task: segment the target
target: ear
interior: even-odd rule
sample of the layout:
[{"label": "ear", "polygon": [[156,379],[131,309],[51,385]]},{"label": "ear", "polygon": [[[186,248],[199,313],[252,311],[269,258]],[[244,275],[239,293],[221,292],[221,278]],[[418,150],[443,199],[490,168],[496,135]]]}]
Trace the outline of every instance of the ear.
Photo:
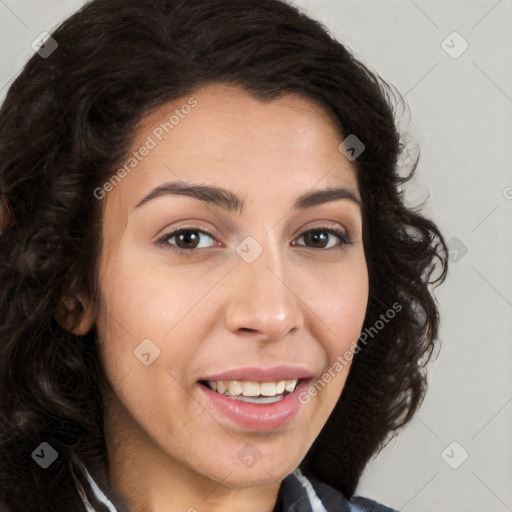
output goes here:
[{"label": "ear", "polygon": [[93,325],[95,320],[92,305],[90,304],[83,298],[73,294],[62,298],[57,308],[54,316],[58,323],[66,330],[71,332],[76,335],[83,335],[87,333]]}]

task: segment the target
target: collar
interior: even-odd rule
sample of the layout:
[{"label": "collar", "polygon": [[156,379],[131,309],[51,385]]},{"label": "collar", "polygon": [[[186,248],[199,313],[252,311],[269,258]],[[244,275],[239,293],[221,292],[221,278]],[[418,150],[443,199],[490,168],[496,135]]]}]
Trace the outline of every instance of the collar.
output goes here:
[{"label": "collar", "polygon": [[[328,485],[313,478],[307,478],[300,469],[296,469],[281,482],[275,506],[272,512],[350,512],[354,510],[349,504],[341,493]],[[71,474],[87,512],[129,512],[129,508],[115,504],[115,499],[108,490],[108,479],[105,472],[99,471],[99,479],[95,480],[83,463],[78,457],[74,456],[70,461]]]},{"label": "collar", "polygon": [[299,468],[289,475],[282,481],[275,506],[273,512],[351,512],[349,505],[344,496],[338,491],[328,485],[313,478],[307,478]]}]

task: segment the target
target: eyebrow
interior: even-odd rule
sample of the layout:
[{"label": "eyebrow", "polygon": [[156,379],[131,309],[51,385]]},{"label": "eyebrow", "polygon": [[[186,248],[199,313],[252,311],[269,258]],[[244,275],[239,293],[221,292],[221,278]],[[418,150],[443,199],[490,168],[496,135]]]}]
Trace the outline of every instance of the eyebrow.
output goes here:
[{"label": "eyebrow", "polygon": [[[216,186],[189,183],[181,181],[174,181],[165,183],[157,187],[141,200],[134,208],[134,210],[154,199],[165,196],[172,195],[179,195],[192,197],[202,202],[216,205],[230,212],[235,211],[242,213],[244,206],[244,202],[232,191]],[[310,191],[298,197],[293,205],[293,209],[300,210],[328,202],[342,199],[346,199],[355,203],[361,208],[363,203],[348,189],[340,187],[331,187],[326,189]]]}]

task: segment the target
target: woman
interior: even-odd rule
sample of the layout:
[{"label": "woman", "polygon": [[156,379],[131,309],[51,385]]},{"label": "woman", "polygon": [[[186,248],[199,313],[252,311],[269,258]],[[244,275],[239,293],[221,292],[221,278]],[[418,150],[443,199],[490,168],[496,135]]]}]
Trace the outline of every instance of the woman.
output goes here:
[{"label": "woman", "polygon": [[[353,493],[367,461],[414,415],[426,391],[425,365],[433,349],[438,329],[438,310],[429,286],[444,281],[447,268],[445,241],[434,223],[404,205],[398,187],[408,180],[396,172],[401,146],[386,85],[354,58],[319,24],[281,0],[93,0],[61,25],[13,83],[0,112],[0,184],[3,197],[1,251],[1,422],[0,503],[10,511],[130,510],[135,511],[329,511],[392,510]],[[440,276],[430,279],[439,262]]]}]

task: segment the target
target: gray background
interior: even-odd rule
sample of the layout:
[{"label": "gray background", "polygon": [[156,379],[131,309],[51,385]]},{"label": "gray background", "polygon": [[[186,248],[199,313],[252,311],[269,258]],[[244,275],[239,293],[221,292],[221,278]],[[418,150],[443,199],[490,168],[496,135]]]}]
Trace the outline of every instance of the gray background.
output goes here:
[{"label": "gray background", "polygon": [[[403,511],[498,512],[512,511],[512,374],[510,367],[512,360],[512,142],[512,0],[293,0],[296,4],[321,22],[371,68],[397,87],[408,103],[409,111],[404,113],[399,125],[409,134],[409,139],[422,149],[416,180],[407,188],[408,202],[413,206],[428,198],[423,211],[437,222],[450,246],[452,263],[447,282],[435,291],[441,310],[441,350],[430,366],[429,393],[414,420],[366,469],[357,492]],[[0,0],[0,102],[13,78],[33,52],[31,43],[43,30],[48,32],[84,3],[80,0]],[[465,40],[469,47],[462,54]],[[461,37],[451,35],[455,30]]]}]

